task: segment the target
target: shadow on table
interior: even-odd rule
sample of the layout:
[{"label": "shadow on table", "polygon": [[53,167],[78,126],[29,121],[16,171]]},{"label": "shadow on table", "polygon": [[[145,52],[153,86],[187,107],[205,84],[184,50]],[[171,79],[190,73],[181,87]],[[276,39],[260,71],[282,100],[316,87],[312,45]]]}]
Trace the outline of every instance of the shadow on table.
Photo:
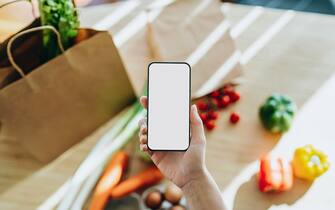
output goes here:
[{"label": "shadow on table", "polygon": [[307,182],[299,179],[295,179],[293,187],[290,191],[286,192],[278,193],[264,193],[260,192],[257,188],[257,175],[253,175],[249,181],[240,186],[236,194],[234,202],[233,210],[237,210],[250,209],[250,206],[252,206],[252,209],[263,210],[268,210],[271,206],[275,205],[279,205],[283,204],[290,205],[294,204],[297,201],[307,192],[311,185],[311,182]]}]

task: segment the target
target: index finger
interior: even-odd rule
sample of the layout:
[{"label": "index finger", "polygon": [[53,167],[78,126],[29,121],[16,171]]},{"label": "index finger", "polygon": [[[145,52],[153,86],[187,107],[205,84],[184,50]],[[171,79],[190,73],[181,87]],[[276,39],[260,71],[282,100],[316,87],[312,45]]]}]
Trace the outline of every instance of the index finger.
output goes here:
[{"label": "index finger", "polygon": [[142,106],[146,109],[147,109],[148,105],[148,100],[147,96],[141,96],[140,98],[140,102]]}]

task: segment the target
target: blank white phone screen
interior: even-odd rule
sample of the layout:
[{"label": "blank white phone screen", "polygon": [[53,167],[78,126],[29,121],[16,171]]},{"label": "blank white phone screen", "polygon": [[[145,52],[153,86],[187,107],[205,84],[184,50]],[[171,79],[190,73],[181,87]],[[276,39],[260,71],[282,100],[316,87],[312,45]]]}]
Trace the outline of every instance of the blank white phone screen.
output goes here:
[{"label": "blank white phone screen", "polygon": [[176,151],[181,150],[185,150],[189,147],[190,135],[189,114],[190,108],[190,79],[191,70],[188,64],[182,63],[157,62],[149,64],[148,73],[148,146],[150,150],[172,150]]}]

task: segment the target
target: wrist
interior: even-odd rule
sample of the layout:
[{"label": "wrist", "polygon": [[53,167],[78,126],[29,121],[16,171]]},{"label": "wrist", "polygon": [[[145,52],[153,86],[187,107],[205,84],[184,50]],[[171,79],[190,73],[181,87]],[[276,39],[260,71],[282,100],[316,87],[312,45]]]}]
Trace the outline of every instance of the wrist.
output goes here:
[{"label": "wrist", "polygon": [[204,182],[208,177],[208,173],[209,173],[206,167],[205,167],[195,173],[195,174],[192,175],[189,180],[188,179],[182,187],[181,186],[182,191],[186,194],[189,192],[192,192],[192,188],[193,190],[194,186],[196,186]]}]

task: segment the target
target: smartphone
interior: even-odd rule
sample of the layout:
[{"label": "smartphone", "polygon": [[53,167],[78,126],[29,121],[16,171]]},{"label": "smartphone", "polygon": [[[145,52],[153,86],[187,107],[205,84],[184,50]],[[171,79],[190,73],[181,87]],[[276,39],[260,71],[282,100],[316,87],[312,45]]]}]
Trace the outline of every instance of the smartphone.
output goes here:
[{"label": "smartphone", "polygon": [[185,151],[188,149],[190,142],[190,105],[191,71],[190,65],[184,62],[152,62],[148,67],[148,115],[147,119],[148,137],[148,148],[153,151]]}]

